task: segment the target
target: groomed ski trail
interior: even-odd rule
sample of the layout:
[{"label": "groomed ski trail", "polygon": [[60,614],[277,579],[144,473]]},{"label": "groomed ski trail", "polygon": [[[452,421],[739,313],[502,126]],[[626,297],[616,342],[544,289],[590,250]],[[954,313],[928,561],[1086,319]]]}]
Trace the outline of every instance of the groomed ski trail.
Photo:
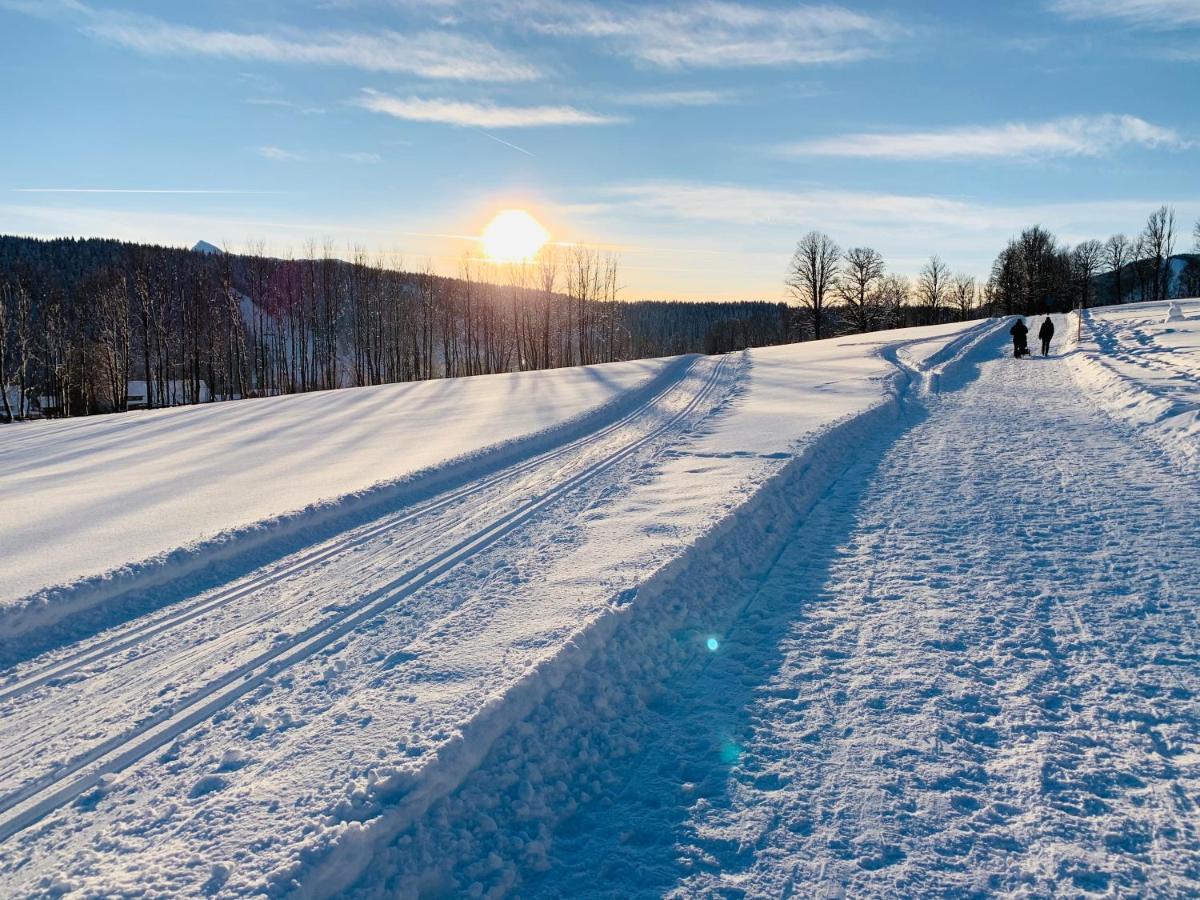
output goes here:
[{"label": "groomed ski trail", "polygon": [[[744,363],[737,356],[683,360],[677,377],[606,427],[430,502],[385,518],[219,590],[137,620],[122,629],[13,670],[1,694],[7,759],[0,767],[0,842],[37,832],[46,820],[74,807],[89,809],[111,790],[114,777],[148,759],[155,764],[146,776],[152,783],[181,775],[197,782],[193,797],[219,788],[220,775],[193,774],[174,766],[176,739],[213,721],[228,722],[228,707],[244,699],[261,699],[298,664],[319,665],[324,650],[341,650],[356,636],[370,659],[372,625],[401,609],[388,640],[415,645],[463,615],[474,618],[475,588],[426,597],[419,592],[515,540],[562,545],[562,521],[583,513],[687,435],[730,398]],[[399,650],[359,668],[325,673],[371,682],[382,672],[419,656]],[[246,764],[243,750],[216,767],[229,772]],[[8,845],[20,870],[19,851]]]},{"label": "groomed ski trail", "polygon": [[595,766],[577,813],[557,829],[539,873],[525,872],[521,896],[1007,896],[1114,895],[1195,896],[1200,890],[1200,656],[1196,647],[1200,567],[1200,490],[1154,448],[1102,414],[1072,378],[1062,357],[1013,361],[996,340],[994,357],[966,389],[929,400],[891,447],[869,445],[797,529],[761,582],[729,586],[750,591],[748,607],[703,665],[680,674],[632,723],[622,722],[615,742],[593,734],[590,746],[643,742],[615,767]]}]

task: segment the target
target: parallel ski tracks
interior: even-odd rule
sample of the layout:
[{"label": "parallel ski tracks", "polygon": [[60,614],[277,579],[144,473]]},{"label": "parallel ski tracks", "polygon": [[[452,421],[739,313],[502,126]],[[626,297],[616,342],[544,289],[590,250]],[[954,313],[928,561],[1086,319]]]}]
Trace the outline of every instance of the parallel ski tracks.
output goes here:
[{"label": "parallel ski tracks", "polygon": [[0,704],[15,700],[52,681],[68,678],[92,664],[126,650],[207,613],[366,543],[389,531],[397,530],[535,470],[555,459],[569,456],[587,445],[597,443],[628,425],[672,392],[694,367],[696,361],[692,360],[666,385],[643,403],[601,428],[516,464],[420,503],[411,510],[399,516],[386,515],[373,525],[353,529],[308,551],[287,557],[280,566],[269,568],[260,574],[237,580],[232,586],[213,592],[204,592],[198,600],[175,607],[165,616],[150,615],[98,642],[90,642],[77,653],[56,660],[0,688]]},{"label": "parallel ski tracks", "polygon": [[[211,680],[170,707],[99,744],[57,770],[0,799],[0,842],[5,841],[96,786],[105,775],[120,772],[295,664],[309,658],[500,540],[546,507],[589,482],[681,425],[714,393],[730,363],[728,356],[718,360],[700,388],[683,408],[652,429],[621,446],[534,497],[487,522],[450,547],[408,568],[404,573],[337,612]],[[77,656],[34,674],[0,693],[2,702],[145,639],[341,551],[369,537],[357,531],[351,540],[327,545],[278,569],[131,633],[122,634]],[[458,501],[571,452],[625,427],[680,386],[677,379],[641,406],[598,431],[455,491],[377,529],[376,534]]]}]

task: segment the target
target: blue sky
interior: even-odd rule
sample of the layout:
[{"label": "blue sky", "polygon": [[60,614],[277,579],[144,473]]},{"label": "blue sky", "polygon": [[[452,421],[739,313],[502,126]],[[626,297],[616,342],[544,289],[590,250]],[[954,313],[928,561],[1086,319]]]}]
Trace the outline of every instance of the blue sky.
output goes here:
[{"label": "blue sky", "polygon": [[560,242],[590,242],[620,250],[625,297],[780,298],[785,265],[797,238],[812,227],[827,230],[842,246],[875,245],[896,271],[911,273],[936,252],[956,270],[983,276],[1006,238],[1026,224],[1041,223],[1071,241],[1137,229],[1160,202],[1178,207],[1184,247],[1200,208],[1200,0],[1017,0],[1005,3],[863,1],[824,5],[741,2],[603,3],[580,0],[280,0],[176,3],[96,0],[0,0],[0,109],[5,125],[0,182],[0,232],[39,235],[93,235],[190,245],[201,238],[235,248],[260,240],[278,254],[329,241],[341,255],[352,244],[451,274],[491,215],[506,206],[530,209]]}]

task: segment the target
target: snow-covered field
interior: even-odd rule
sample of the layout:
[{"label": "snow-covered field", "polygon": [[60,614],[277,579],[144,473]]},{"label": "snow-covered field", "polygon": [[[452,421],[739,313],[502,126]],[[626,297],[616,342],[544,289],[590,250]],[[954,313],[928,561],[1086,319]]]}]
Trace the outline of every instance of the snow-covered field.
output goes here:
[{"label": "snow-covered field", "polygon": [[[324,394],[326,426],[314,428],[304,397],[273,401],[270,437],[238,403],[209,409],[173,469],[187,497],[215,490],[203,441],[252,455],[255,438],[293,449],[296,461],[261,466],[198,524],[168,522],[148,552],[119,538],[127,508],[83,523],[109,545],[67,576],[29,559],[8,597],[159,556],[101,589],[92,581],[40,595],[0,677],[0,894],[187,894],[627,896],[1140,893],[1183,897],[1200,889],[1195,798],[1200,785],[1196,599],[1200,594],[1200,490],[1164,451],[1167,433],[1137,434],[1087,390],[1093,366],[1161,392],[1119,358],[1151,325],[1113,321],[1111,345],[1098,324],[1133,310],[1093,312],[1076,353],[1064,318],[1052,359],[1010,360],[1004,321],[912,329],[730,355],[541,374],[542,410],[521,410],[528,375],[377,397],[388,418],[339,410],[366,391]],[[74,488],[95,491],[137,451],[96,420],[77,422],[34,452],[23,429],[0,433],[0,453],[57,457],[53,516]],[[20,558],[64,550],[7,522]],[[1,476],[0,491],[37,510],[39,483]],[[1200,348],[1178,343],[1161,355],[1190,372]],[[469,389],[472,425],[442,433]],[[397,462],[390,447],[423,442],[417,462]],[[371,443],[360,451],[333,420]]]}]

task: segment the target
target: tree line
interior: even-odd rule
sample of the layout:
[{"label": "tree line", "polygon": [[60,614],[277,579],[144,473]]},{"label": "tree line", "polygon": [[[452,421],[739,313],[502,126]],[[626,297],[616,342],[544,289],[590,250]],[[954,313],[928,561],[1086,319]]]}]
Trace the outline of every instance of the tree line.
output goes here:
[{"label": "tree line", "polygon": [[[0,421],[38,415],[78,415],[417,380],[553,368],[695,352],[720,353],[751,347],[991,315],[1032,314],[1110,303],[1200,295],[1200,256],[1176,254],[1176,213],[1165,205],[1151,214],[1141,232],[1067,246],[1040,225],[1025,229],[1000,252],[986,281],[954,271],[935,254],[913,279],[890,271],[879,251],[865,246],[843,250],[824,232],[810,231],[797,244],[785,277],[791,304],[760,302],[658,302],[621,300],[617,257],[588,247],[550,248],[530,263],[496,266],[465,256],[455,277],[406,270],[394,260],[358,249],[339,260],[330,244],[308,243],[299,256],[272,257],[260,243],[241,253],[209,253],[115,241],[0,237]],[[1199,221],[1193,235],[1200,252]]]},{"label": "tree line", "polygon": [[531,263],[496,266],[464,257],[455,278],[405,270],[393,260],[355,248],[345,260],[336,258],[333,246],[309,243],[298,257],[272,258],[260,244],[242,253],[209,253],[104,240],[0,238],[0,420],[39,415],[76,415],[418,380],[573,366],[691,352],[720,352],[787,340],[787,312],[782,304],[762,302],[712,303],[628,302],[620,300],[617,257],[588,247],[550,248]]},{"label": "tree line", "polygon": [[[807,233],[797,244],[786,273],[786,285],[802,316],[794,332],[813,340],[844,332],[864,332],[910,325],[928,325],[983,316],[1061,312],[1087,306],[1200,295],[1200,256],[1176,254],[1176,217],[1174,209],[1164,205],[1150,214],[1143,229],[1134,239],[1120,233],[1104,241],[1086,240],[1071,248],[1041,226],[1029,227],[1011,240],[994,261],[989,277],[981,282],[967,274],[956,274],[935,254],[914,279],[888,272],[882,254],[870,247],[856,247],[843,251],[830,236],[818,230]],[[1196,251],[1200,254],[1200,220],[1193,230]]]}]

